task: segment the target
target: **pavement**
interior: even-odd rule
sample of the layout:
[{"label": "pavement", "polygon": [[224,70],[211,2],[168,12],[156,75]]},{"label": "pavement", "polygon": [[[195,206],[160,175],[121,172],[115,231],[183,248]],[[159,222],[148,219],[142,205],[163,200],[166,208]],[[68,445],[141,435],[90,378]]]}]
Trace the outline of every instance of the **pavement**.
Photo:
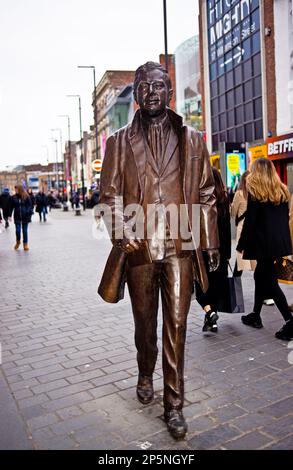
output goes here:
[{"label": "pavement", "polygon": [[[98,240],[91,209],[77,218],[74,213],[55,210],[49,215],[47,223],[40,223],[35,215],[29,229],[30,252],[14,251],[14,226],[0,235],[0,337],[2,348],[2,364],[0,368],[0,449],[147,449],[151,450],[250,449],[293,449],[293,362],[288,343],[274,339],[274,333],[283,325],[282,317],[275,307],[263,307],[264,329],[254,330],[241,324],[240,314],[220,314],[218,335],[202,335],[203,313],[196,302],[192,302],[188,322],[185,375],[185,415],[190,429],[185,440],[177,442],[171,438],[162,419],[162,380],[161,359],[157,365],[154,377],[155,399],[151,405],[143,406],[136,399],[137,366],[133,335],[133,323],[129,297],[115,305],[105,304],[96,292],[110,246],[109,240]],[[253,273],[245,273],[243,278],[246,312],[251,312],[253,296]],[[289,301],[293,301],[292,288],[285,286],[284,290]]]}]

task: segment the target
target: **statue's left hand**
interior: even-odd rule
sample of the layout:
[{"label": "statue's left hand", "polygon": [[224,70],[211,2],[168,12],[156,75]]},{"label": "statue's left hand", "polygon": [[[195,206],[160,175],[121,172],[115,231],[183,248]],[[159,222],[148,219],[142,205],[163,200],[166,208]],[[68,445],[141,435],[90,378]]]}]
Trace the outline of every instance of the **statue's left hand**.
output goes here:
[{"label": "statue's left hand", "polygon": [[218,249],[209,249],[208,251],[207,249],[208,261],[209,271],[212,272],[217,270],[220,264],[220,253]]}]

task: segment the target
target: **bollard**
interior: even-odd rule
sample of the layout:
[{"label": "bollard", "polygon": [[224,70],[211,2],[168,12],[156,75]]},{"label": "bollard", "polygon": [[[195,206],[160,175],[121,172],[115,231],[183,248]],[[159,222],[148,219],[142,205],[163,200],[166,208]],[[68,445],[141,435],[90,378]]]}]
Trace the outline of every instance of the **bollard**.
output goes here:
[{"label": "bollard", "polygon": [[76,216],[80,216],[81,214],[81,209],[80,208],[76,208],[75,210],[75,214]]},{"label": "bollard", "polygon": [[63,211],[66,212],[68,211],[68,206],[65,202],[63,205]]}]

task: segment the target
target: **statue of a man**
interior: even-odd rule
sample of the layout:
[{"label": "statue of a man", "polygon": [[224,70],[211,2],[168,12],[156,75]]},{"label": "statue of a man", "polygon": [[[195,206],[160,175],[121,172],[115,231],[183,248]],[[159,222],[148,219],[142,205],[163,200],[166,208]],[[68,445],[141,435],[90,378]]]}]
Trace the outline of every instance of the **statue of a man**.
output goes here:
[{"label": "statue of a man", "polygon": [[[187,319],[195,278],[206,291],[207,279],[201,250],[207,251],[210,271],[217,269],[219,262],[216,201],[208,151],[200,133],[183,125],[182,118],[168,108],[172,93],[171,81],[167,73],[159,63],[148,62],[137,69],[134,82],[134,97],[139,106],[131,124],[119,130],[107,140],[106,151],[101,174],[100,203],[110,207],[112,214],[110,222],[105,220],[113,245],[98,292],[107,302],[116,302],[123,298],[124,286],[127,281],[134,317],[138,369],[137,398],[143,404],[148,404],[153,400],[154,394],[152,378],[157,358],[157,320],[159,296],[161,290],[163,318],[163,348],[164,416],[169,431],[173,437],[179,439],[185,437],[187,426],[182,412],[184,397],[184,353]],[[199,213],[197,221],[200,244],[192,243],[192,249],[186,249],[180,227],[176,236],[171,231],[172,222],[163,209],[171,206],[176,208],[185,207],[189,226],[192,233],[192,206],[198,205]],[[129,227],[129,217],[125,217],[125,209],[130,204],[138,204],[144,215],[145,225],[143,235],[137,236],[135,224]],[[117,239],[117,227],[123,230],[123,235]]]}]

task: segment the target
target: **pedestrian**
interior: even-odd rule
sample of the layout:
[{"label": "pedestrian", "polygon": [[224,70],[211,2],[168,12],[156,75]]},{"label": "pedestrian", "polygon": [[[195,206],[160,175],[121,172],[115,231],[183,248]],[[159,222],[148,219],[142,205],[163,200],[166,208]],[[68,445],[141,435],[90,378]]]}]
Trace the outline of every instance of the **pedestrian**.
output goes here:
[{"label": "pedestrian", "polygon": [[29,188],[28,190],[28,194],[31,200],[32,208],[34,211],[35,203],[35,197],[33,193],[32,188]]},{"label": "pedestrian", "polygon": [[289,227],[289,204],[290,194],[287,188],[281,181],[272,162],[266,158],[259,158],[252,164],[251,171],[247,178],[248,202],[246,216],[237,249],[243,256],[243,260],[256,260],[257,264],[254,274],[255,285],[254,304],[253,312],[242,317],[242,322],[246,325],[256,328],[262,328],[261,311],[264,299],[272,298],[284,319],[285,323],[281,329],[275,334],[276,338],[283,340],[291,340],[293,336],[293,318],[285,296],[279,285],[274,265],[274,260],[292,254],[292,245]]},{"label": "pedestrian", "polygon": [[50,213],[53,206],[54,208],[55,200],[55,199],[53,195],[53,192],[52,191],[48,194],[47,199],[47,203],[49,207],[49,208]]},{"label": "pedestrian", "polygon": [[5,187],[2,192],[0,196],[0,209],[2,209],[3,214],[3,218],[5,222],[5,227],[6,229],[9,227],[9,223],[10,203],[10,198],[11,200],[10,192],[8,187]]},{"label": "pedestrian", "polygon": [[[231,257],[231,234],[230,211],[229,197],[220,173],[216,168],[212,168],[212,171],[215,183],[215,194],[217,202],[217,221],[220,244],[220,264],[217,270],[211,272],[207,269],[209,285],[208,289],[205,293],[197,282],[196,285],[196,298],[199,303],[205,312],[204,324],[202,329],[203,333],[209,331],[214,332],[218,331],[217,321],[218,319],[218,304],[225,286],[225,280],[228,275],[228,264]],[[203,255],[206,263],[207,263],[206,253],[204,251]]]},{"label": "pedestrian", "polygon": [[[249,175],[249,171],[247,171],[242,174],[240,182],[238,189],[235,194],[233,201],[231,205],[231,217],[235,219],[236,231],[236,246],[239,240],[242,230],[247,209],[247,201],[248,197],[247,184],[247,176]],[[254,271],[256,264],[255,260],[244,260],[241,253],[236,252],[236,260],[233,275],[235,277],[241,277],[243,271]]]},{"label": "pedestrian", "polygon": [[28,240],[28,225],[31,221],[32,211],[32,207],[31,200],[28,194],[21,184],[15,186],[15,194],[10,199],[10,217],[14,214],[14,220],[16,231],[16,243],[14,247],[15,251],[19,248],[21,241],[21,230],[23,235],[23,247],[25,251],[29,251]]},{"label": "pedestrian", "polygon": [[42,221],[42,215],[43,217],[43,221],[46,222],[47,206],[48,202],[46,194],[45,194],[43,189],[37,194],[36,199],[36,212],[40,213],[39,214],[39,218],[41,223]]},{"label": "pedestrian", "polygon": [[[231,216],[235,218],[236,232],[236,246],[239,240],[242,230],[247,209],[247,201],[248,197],[247,184],[247,177],[249,174],[249,170],[243,173],[241,178],[239,187],[234,197],[233,202],[231,206]],[[236,251],[236,260],[233,275],[235,277],[241,277],[244,270],[245,271],[254,271],[256,266],[256,260],[244,260],[241,253]],[[263,303],[268,306],[274,306],[274,302],[273,299],[265,299]]]},{"label": "pedestrian", "polygon": [[[160,290],[163,310],[163,341],[164,417],[169,433],[178,440],[186,435],[187,427],[182,410],[184,398],[184,353],[187,318],[191,300],[195,275],[205,291],[207,287],[207,278],[201,250],[207,250],[210,270],[218,268],[219,261],[216,201],[208,151],[200,133],[183,125],[182,118],[168,107],[172,94],[172,85],[168,74],[159,63],[148,62],[136,70],[134,82],[134,96],[139,107],[131,123],[108,138],[101,176],[100,202],[102,207],[109,206],[109,220],[103,216],[113,244],[99,288],[99,293],[106,302],[116,302],[123,298],[124,284],[127,279],[134,317],[138,367],[137,398],[144,405],[150,403],[154,398],[153,375],[157,358],[157,321]],[[199,250],[196,242],[185,243],[181,230],[183,223],[180,218],[177,236],[170,231],[163,209],[169,206],[175,207],[177,214],[181,208],[186,215],[185,226],[193,226],[191,214],[195,206],[200,208],[201,214],[196,223],[200,224],[201,246]],[[142,239],[127,226],[123,209],[130,205],[139,205],[139,215],[143,211],[145,218],[141,235]],[[159,210],[160,214],[153,223],[152,214]],[[123,238],[119,237],[120,227],[124,228]],[[114,230],[110,230],[113,218]],[[138,214],[134,221],[140,222]]]},{"label": "pedestrian", "polygon": [[73,196],[73,206],[76,208],[74,209],[79,209],[80,207],[80,197],[79,190],[75,192]]}]

